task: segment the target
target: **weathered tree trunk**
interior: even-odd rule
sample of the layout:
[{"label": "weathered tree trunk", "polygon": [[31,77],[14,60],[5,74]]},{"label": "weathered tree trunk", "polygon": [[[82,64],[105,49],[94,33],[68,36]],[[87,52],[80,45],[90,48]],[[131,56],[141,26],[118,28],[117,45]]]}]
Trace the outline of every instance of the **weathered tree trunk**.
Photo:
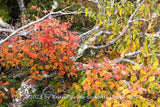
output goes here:
[{"label": "weathered tree trunk", "polygon": [[17,96],[14,98],[13,99],[12,103],[11,103],[7,106],[12,107],[23,107],[24,101],[24,100],[29,98],[31,94],[35,92],[36,91],[38,86],[38,82],[34,81],[36,82],[31,82],[30,83],[31,79],[26,79],[28,80],[23,81],[19,89],[18,88]]}]

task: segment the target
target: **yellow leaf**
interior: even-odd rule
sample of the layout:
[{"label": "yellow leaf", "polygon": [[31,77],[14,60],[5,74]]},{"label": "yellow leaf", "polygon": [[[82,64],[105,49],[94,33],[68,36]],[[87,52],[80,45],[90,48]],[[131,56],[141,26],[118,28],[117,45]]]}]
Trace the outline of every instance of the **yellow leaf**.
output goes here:
[{"label": "yellow leaf", "polygon": [[132,69],[136,71],[136,70],[140,70],[142,68],[137,64],[133,66]]},{"label": "yellow leaf", "polygon": [[122,15],[122,7],[119,12],[120,16]]},{"label": "yellow leaf", "polygon": [[122,91],[123,95],[126,95],[130,93],[131,92],[127,89],[125,89]]},{"label": "yellow leaf", "polygon": [[20,95],[18,92],[19,91],[16,91],[16,97],[18,97],[19,99]]},{"label": "yellow leaf", "polygon": [[102,20],[99,21],[99,26],[101,26],[102,22]]},{"label": "yellow leaf", "polygon": [[76,88],[74,89],[81,91],[78,89],[81,89],[81,87],[75,83],[72,85]]},{"label": "yellow leaf", "polygon": [[141,73],[144,74],[146,74],[146,72],[142,69],[141,68]]},{"label": "yellow leaf", "polygon": [[83,84],[89,79],[85,78],[81,83],[81,85],[85,85]]},{"label": "yellow leaf", "polygon": [[148,26],[148,30],[150,30],[152,27],[152,21]]},{"label": "yellow leaf", "polygon": [[137,80],[137,79],[134,75],[132,76],[131,77],[130,81],[133,82]]},{"label": "yellow leaf", "polygon": [[140,78],[140,81],[146,81],[146,77],[144,76]]},{"label": "yellow leaf", "polygon": [[132,11],[129,11],[130,14],[132,14]]},{"label": "yellow leaf", "polygon": [[155,76],[150,76],[148,80],[150,82],[155,80]]},{"label": "yellow leaf", "polygon": [[106,105],[108,107],[109,106],[110,107],[112,104],[112,102],[107,102]]},{"label": "yellow leaf", "polygon": [[160,103],[160,97],[158,97],[157,101]]},{"label": "yellow leaf", "polygon": [[59,100],[58,105],[62,104],[64,101],[63,97],[62,99]]},{"label": "yellow leaf", "polygon": [[118,90],[121,91],[125,88],[123,87],[119,87]]},{"label": "yellow leaf", "polygon": [[100,74],[100,77],[104,76],[106,74],[106,70],[102,70]]},{"label": "yellow leaf", "polygon": [[143,47],[141,47],[140,49],[141,53],[145,56],[143,57],[146,57],[146,55],[145,51]]},{"label": "yellow leaf", "polygon": [[148,103],[147,105],[144,101],[144,103],[142,103],[142,107],[148,107]]},{"label": "yellow leaf", "polygon": [[[101,107],[105,107],[102,103],[101,106]],[[85,106],[84,105],[84,107],[85,107]]]},{"label": "yellow leaf", "polygon": [[134,32],[133,34],[133,39],[134,41],[136,36]]},{"label": "yellow leaf", "polygon": [[136,51],[136,46],[135,42],[132,43],[133,47],[132,45],[132,51]]},{"label": "yellow leaf", "polygon": [[107,38],[108,41],[112,39],[115,35],[111,35],[112,36],[109,36],[108,40]]}]

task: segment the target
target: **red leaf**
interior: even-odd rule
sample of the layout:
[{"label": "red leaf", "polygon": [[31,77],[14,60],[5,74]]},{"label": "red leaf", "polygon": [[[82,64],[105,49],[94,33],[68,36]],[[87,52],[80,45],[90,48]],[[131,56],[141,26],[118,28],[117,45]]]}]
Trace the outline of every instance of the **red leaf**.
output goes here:
[{"label": "red leaf", "polygon": [[102,58],[106,61],[104,62],[109,62],[109,58],[107,57]]},{"label": "red leaf", "polygon": [[49,51],[48,52],[52,54],[55,52],[55,49],[49,49]]},{"label": "red leaf", "polygon": [[99,86],[97,84],[93,84],[92,87],[96,89],[98,89]]},{"label": "red leaf", "polygon": [[44,37],[37,37],[37,38],[40,44],[41,43],[42,43],[44,39]]},{"label": "red leaf", "polygon": [[32,5],[30,8],[32,11],[32,9],[36,9],[36,6]]},{"label": "red leaf", "polygon": [[4,101],[2,100],[4,99],[0,98],[0,102]]},{"label": "red leaf", "polygon": [[109,78],[110,80],[110,76],[107,72],[104,76],[104,78],[108,80]]},{"label": "red leaf", "polygon": [[60,74],[63,75],[66,73],[63,71],[61,71]]},{"label": "red leaf", "polygon": [[75,74],[75,72],[79,71],[77,70],[73,70],[72,73]]},{"label": "red leaf", "polygon": [[30,52],[28,48],[26,47],[22,47],[23,52],[27,54]]},{"label": "red leaf", "polygon": [[72,56],[72,52],[71,51],[67,51],[67,55],[70,56]]},{"label": "red leaf", "polygon": [[33,58],[37,57],[37,54],[35,53],[29,53],[29,55],[32,59]]},{"label": "red leaf", "polygon": [[74,42],[71,46],[71,48],[76,49],[78,44],[79,43]]},{"label": "red leaf", "polygon": [[46,58],[42,57],[41,56],[40,60],[45,61]]},{"label": "red leaf", "polygon": [[117,75],[113,77],[117,80],[118,80],[121,78]]}]

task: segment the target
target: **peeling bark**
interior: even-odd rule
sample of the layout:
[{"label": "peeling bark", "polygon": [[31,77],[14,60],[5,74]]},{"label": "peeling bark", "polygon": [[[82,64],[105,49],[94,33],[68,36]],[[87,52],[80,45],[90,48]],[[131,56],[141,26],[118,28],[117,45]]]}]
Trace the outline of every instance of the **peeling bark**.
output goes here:
[{"label": "peeling bark", "polygon": [[13,98],[12,104],[11,102],[8,106],[11,107],[22,107],[25,99],[28,99],[32,93],[33,93],[37,90],[38,84],[38,82],[37,81],[33,82],[28,82],[32,80],[33,79],[26,79],[28,80],[24,80],[21,85],[19,89],[18,88],[17,97]]}]

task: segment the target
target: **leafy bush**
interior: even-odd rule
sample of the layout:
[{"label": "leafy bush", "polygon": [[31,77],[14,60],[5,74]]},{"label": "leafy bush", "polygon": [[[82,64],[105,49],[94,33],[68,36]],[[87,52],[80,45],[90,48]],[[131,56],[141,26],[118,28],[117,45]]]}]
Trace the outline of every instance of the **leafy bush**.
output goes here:
[{"label": "leafy bush", "polygon": [[[53,104],[53,106],[63,106],[67,107],[72,106],[100,107],[111,106],[120,106],[147,107],[155,106],[160,103],[159,89],[160,83],[159,48],[160,44],[158,42],[160,39],[157,33],[157,29],[160,7],[155,3],[159,3],[158,0],[148,0],[141,2],[141,5],[130,0],[124,2],[124,0],[114,2],[103,0],[98,4],[102,6],[96,11],[89,7],[82,6],[81,10],[85,12],[85,16],[89,17],[90,21],[96,21],[96,25],[98,29],[85,32],[83,44],[79,44],[80,40],[79,36],[68,30],[71,25],[70,21],[62,22],[58,19],[50,17],[36,24],[32,25],[24,31],[31,33],[25,37],[16,37],[12,38],[0,46],[0,64],[8,69],[14,67],[18,67],[21,72],[28,72],[32,75],[26,78],[32,78],[31,82],[38,81],[36,80],[42,81],[44,75],[55,73],[58,75],[53,79],[53,78],[41,85],[50,86],[54,86],[54,90],[60,93],[64,93],[62,99],[59,100],[57,104]],[[44,101],[45,106],[49,104],[49,101],[43,100],[27,100],[25,106],[32,106],[42,101]],[[36,10],[38,14],[42,12],[38,6],[32,5],[29,11]],[[0,91],[0,101],[7,98],[3,91]],[[10,88],[11,97],[16,96],[16,92],[14,88]],[[73,57],[75,58],[77,54],[80,55],[79,59],[80,63],[74,62]],[[4,80],[0,82],[3,86],[7,86],[9,83]],[[65,81],[61,82],[57,79],[65,78]],[[80,45],[78,51],[75,49]],[[37,15],[35,19],[40,19]],[[65,88],[68,92],[63,92]],[[80,72],[77,72],[79,68]]]}]

